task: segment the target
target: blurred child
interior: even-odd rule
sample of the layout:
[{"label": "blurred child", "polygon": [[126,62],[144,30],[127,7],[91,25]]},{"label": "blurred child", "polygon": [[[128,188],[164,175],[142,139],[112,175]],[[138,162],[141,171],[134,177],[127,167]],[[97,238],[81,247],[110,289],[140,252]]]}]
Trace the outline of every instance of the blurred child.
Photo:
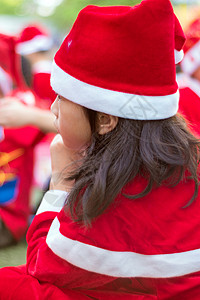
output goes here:
[{"label": "blurred child", "polygon": [[81,11],[74,25],[55,56],[51,78],[52,87],[58,95],[51,109],[56,117],[55,124],[60,134],[56,136],[51,146],[52,171],[51,190],[47,192],[27,235],[28,244],[27,265],[16,268],[5,268],[0,271],[0,294],[2,300],[11,299],[60,299],[117,299],[155,299],[199,299],[200,289],[200,243],[198,238],[200,231],[200,210],[198,188],[199,184],[198,167],[200,143],[189,131],[183,118],[177,115],[179,96],[178,88],[175,79],[175,49],[180,54],[184,39],[180,25],[175,17],[169,0],[145,0],[135,7],[121,6],[105,7],[89,6]]},{"label": "blurred child", "polygon": [[16,49],[19,54],[26,57],[30,61],[32,69],[32,80],[31,84],[33,89],[36,94],[41,100],[44,107],[49,108],[51,104],[55,98],[55,94],[52,89],[50,85],[50,77],[52,62],[52,54],[54,46],[54,42],[49,33],[45,28],[40,25],[36,24],[31,24],[25,27],[24,27],[19,36],[17,41],[17,45]]},{"label": "blurred child", "polygon": [[[50,85],[50,77],[52,62],[53,53],[55,52],[55,48],[54,41],[50,33],[45,27],[38,24],[29,24],[23,28],[18,37],[17,42],[17,52],[29,61],[31,65],[32,73],[32,78],[30,86],[34,92],[40,100],[40,107],[46,109],[50,109],[51,104],[55,100],[56,96]],[[50,174],[50,168],[49,170],[50,162],[49,146],[54,134],[46,134],[44,139],[36,146],[35,151],[36,162],[34,170],[34,183],[38,188],[43,189],[47,182],[47,178]],[[36,120],[39,118],[35,118],[33,113],[32,119]],[[47,124],[44,118],[43,125]],[[45,130],[45,127],[41,128]]]},{"label": "blurred child", "polygon": [[[10,245],[21,239],[26,233],[29,223],[30,210],[31,190],[33,183],[34,149],[40,140],[44,137],[44,133],[53,130],[53,121],[52,116],[49,111],[45,111],[39,108],[40,103],[36,95],[28,87],[31,70],[29,62],[23,57],[22,69],[20,66],[20,58],[16,54],[15,59],[8,57],[7,65],[12,61],[11,66],[7,68],[13,78],[15,89],[11,92],[5,89],[8,84],[7,80],[0,80],[4,87],[2,95],[5,96],[0,99],[0,124],[3,133],[3,137],[0,142],[0,248]],[[0,42],[4,47],[7,55],[9,52],[9,48],[11,48],[10,53],[14,54],[14,43],[10,43],[11,37],[8,39],[1,37]]]}]

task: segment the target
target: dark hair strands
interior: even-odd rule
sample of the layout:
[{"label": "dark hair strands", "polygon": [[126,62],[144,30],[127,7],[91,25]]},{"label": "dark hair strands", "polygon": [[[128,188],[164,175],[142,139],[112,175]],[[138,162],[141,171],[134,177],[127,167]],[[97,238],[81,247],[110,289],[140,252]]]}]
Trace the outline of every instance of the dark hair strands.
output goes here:
[{"label": "dark hair strands", "polygon": [[93,134],[91,144],[87,150],[87,155],[83,159],[83,163],[67,180],[75,180],[75,184],[68,197],[65,207],[70,213],[73,220],[77,222],[81,222],[88,227],[94,218],[98,216],[111,204],[118,194],[122,192],[124,186],[138,175],[140,175],[148,179],[148,183],[145,189],[140,193],[136,195],[124,195],[130,199],[137,199],[145,196],[150,193],[153,187],[163,184],[174,187],[182,180],[186,180],[185,175],[186,171],[189,172],[190,178],[194,180],[195,184],[194,194],[184,208],[190,205],[195,199],[198,193],[199,180],[198,173],[200,142],[189,130],[183,116],[177,115],[168,119],[152,121],[145,121],[131,120],[120,118],[116,127],[113,131],[103,135],[96,134],[96,117],[97,113],[87,108],[86,112],[89,118]]}]

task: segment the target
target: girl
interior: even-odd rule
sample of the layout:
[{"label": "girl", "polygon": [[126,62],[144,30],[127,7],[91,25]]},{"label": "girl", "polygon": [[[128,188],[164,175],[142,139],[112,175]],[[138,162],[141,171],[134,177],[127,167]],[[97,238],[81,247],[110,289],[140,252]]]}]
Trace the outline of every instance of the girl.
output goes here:
[{"label": "girl", "polygon": [[5,268],[0,271],[0,291],[1,299],[66,299],[199,299],[200,265],[200,224],[199,220],[200,210],[198,188],[198,173],[199,143],[187,128],[184,120],[177,113],[179,96],[175,79],[175,68],[174,57],[180,58],[184,39],[180,25],[175,17],[169,0],[144,0],[140,5],[133,7],[103,7],[89,6],[81,11],[71,31],[62,44],[55,57],[51,78],[52,87],[58,95],[52,107],[56,119],[55,124],[59,133],[51,144],[52,167],[51,190],[46,193],[27,235],[28,247],[26,266],[15,268]]}]

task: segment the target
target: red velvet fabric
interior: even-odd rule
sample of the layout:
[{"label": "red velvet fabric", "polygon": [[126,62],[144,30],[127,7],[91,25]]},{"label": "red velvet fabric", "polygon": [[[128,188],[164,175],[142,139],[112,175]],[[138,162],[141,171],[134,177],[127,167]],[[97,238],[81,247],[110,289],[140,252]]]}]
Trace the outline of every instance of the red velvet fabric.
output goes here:
[{"label": "red velvet fabric", "polygon": [[[56,216],[60,223],[60,233],[68,238],[109,251],[129,251],[147,255],[180,253],[200,248],[198,236],[200,230],[199,219],[200,210],[199,197],[187,208],[183,209],[192,195],[194,190],[194,183],[190,180],[181,182],[178,186],[171,188],[163,186],[158,188],[154,188],[150,194],[143,198],[134,201],[119,195],[114,203],[99,217],[93,223],[92,228],[87,229],[74,223],[63,211],[57,212],[47,210],[38,214],[34,219],[27,234],[28,247],[26,268],[5,268],[0,270],[0,290],[1,300],[18,300],[30,298],[34,300],[61,299],[87,299],[116,300],[120,299],[147,300],[180,299],[187,300],[191,299],[198,300],[200,291],[200,272],[172,278],[159,278],[155,277],[149,278],[142,277],[138,278],[126,278],[114,277],[98,273],[98,263],[96,272],[92,272],[74,265],[54,254],[45,241],[53,220]],[[146,184],[145,180],[138,177],[135,181],[127,185],[123,192],[135,194],[143,189]],[[106,262],[99,261],[100,266]],[[64,246],[60,244],[58,248]]]},{"label": "red velvet fabric", "polygon": [[139,95],[154,96],[160,96],[172,94],[177,91],[177,85],[175,77],[174,48],[178,49],[182,48],[184,41],[183,33],[179,23],[174,15],[172,6],[169,0],[150,0],[144,1],[139,5],[132,7],[125,6],[117,7],[103,7],[89,6],[85,8],[80,12],[76,21],[69,34],[56,54],[55,59],[56,64],[65,72],[79,80],[92,85],[111,90]]},{"label": "red velvet fabric", "polygon": [[3,300],[42,300],[46,299],[53,300],[57,299],[62,300],[84,300],[91,299],[83,294],[82,292],[67,290],[64,292],[60,289],[48,283],[41,283],[35,278],[27,274],[24,266],[12,268],[4,268],[0,270],[0,279],[1,277],[0,286],[0,299]]},{"label": "red velvet fabric", "polygon": [[33,79],[33,89],[34,91],[40,99],[40,107],[42,107],[46,109],[50,109],[50,107],[53,101],[55,100],[56,96],[55,92],[52,89],[50,85],[50,73],[38,72],[34,74]]}]

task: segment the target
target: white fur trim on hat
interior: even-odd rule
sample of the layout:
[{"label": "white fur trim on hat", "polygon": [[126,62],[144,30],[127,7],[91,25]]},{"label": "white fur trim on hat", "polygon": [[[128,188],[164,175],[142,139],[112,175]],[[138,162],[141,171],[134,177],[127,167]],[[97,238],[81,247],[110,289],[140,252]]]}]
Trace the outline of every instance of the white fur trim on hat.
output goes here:
[{"label": "white fur trim on hat", "polygon": [[54,61],[52,66],[51,81],[51,86],[56,93],[76,103],[93,110],[128,119],[143,120],[154,120],[165,119],[173,116],[178,112],[179,91],[173,94],[162,96],[150,96],[138,95],[127,93],[110,90],[91,85],[81,81],[64,72],[60,67],[58,67]]},{"label": "white fur trim on hat", "polygon": [[22,55],[26,55],[41,51],[46,51],[50,50],[53,44],[52,39],[51,39],[48,37],[43,35],[39,35],[28,41],[20,43],[16,46],[16,51],[17,53]]},{"label": "white fur trim on hat", "polygon": [[200,41],[198,41],[191,49],[186,52],[183,60],[181,63],[181,67],[184,73],[189,74],[187,75],[192,75],[197,69],[200,65]]}]

